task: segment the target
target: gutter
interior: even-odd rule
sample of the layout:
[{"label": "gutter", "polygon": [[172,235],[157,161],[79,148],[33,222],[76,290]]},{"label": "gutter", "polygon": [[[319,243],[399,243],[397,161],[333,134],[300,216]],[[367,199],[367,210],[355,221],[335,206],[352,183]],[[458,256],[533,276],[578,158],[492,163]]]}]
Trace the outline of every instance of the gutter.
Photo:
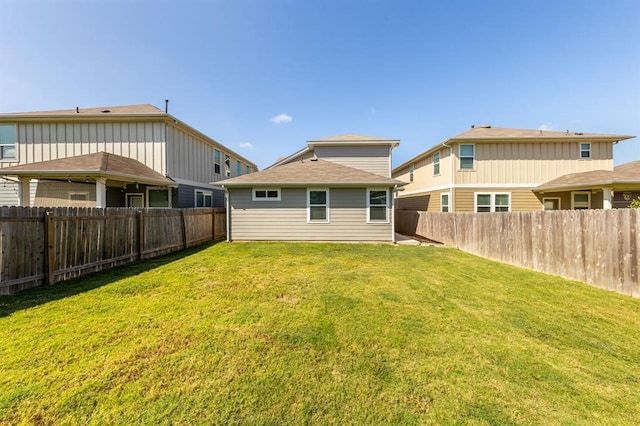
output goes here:
[{"label": "gutter", "polygon": [[231,216],[230,201],[230,195],[227,188],[223,185],[221,185],[221,187],[224,191],[225,193],[226,209],[226,221],[227,237],[226,241],[231,243],[231,230],[230,225],[231,221],[230,214]]}]

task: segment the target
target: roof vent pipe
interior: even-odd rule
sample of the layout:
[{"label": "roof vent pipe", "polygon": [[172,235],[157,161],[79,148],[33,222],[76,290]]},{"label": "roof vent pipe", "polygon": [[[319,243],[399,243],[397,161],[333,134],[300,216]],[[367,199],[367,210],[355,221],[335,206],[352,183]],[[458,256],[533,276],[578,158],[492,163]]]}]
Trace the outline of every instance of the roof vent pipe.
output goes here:
[{"label": "roof vent pipe", "polygon": [[79,107],[76,107],[76,113],[79,113]]},{"label": "roof vent pipe", "polygon": [[165,99],[165,113],[168,113],[168,108],[169,100],[167,99]]}]

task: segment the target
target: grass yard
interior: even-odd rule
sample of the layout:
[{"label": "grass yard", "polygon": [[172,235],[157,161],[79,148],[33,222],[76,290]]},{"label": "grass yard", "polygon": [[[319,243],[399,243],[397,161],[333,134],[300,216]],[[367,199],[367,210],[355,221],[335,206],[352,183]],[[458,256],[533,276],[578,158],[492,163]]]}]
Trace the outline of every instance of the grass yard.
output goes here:
[{"label": "grass yard", "polygon": [[640,424],[640,300],[481,259],[449,248],[345,244],[219,243],[15,296],[0,298],[0,424],[555,424]]}]

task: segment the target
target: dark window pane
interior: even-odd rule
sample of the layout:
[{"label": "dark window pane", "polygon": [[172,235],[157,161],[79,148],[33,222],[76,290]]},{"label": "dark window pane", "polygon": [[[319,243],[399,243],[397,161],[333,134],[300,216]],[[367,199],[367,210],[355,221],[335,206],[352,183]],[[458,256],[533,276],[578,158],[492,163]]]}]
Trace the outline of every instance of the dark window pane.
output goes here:
[{"label": "dark window pane", "polygon": [[255,198],[266,198],[266,191],[264,190],[259,190],[255,191]]},{"label": "dark window pane", "polygon": [[387,208],[385,207],[374,206],[370,207],[370,220],[373,221],[386,221],[387,219]]},{"label": "dark window pane", "polygon": [[326,191],[310,191],[309,196],[309,198],[310,204],[316,204],[326,205]]},{"label": "dark window pane", "polygon": [[460,168],[465,169],[472,169],[473,167],[473,158],[461,158],[460,161]]},{"label": "dark window pane", "polygon": [[268,191],[267,192],[267,197],[270,198],[278,198],[278,191],[276,190],[270,190]]},{"label": "dark window pane", "polygon": [[311,206],[310,209],[310,220],[314,221],[315,220],[322,220],[326,221],[327,217],[327,211],[326,207],[322,206]]},{"label": "dark window pane", "polygon": [[386,200],[387,192],[385,191],[370,191],[369,199],[370,201],[370,205],[382,205],[386,206]]}]

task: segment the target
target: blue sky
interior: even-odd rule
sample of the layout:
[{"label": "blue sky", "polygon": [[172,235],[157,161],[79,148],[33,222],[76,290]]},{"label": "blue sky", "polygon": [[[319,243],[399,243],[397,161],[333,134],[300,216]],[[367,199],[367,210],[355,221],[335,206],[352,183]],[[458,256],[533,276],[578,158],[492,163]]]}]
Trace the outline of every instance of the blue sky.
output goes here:
[{"label": "blue sky", "polygon": [[[164,109],[164,99],[170,99],[168,112],[253,161],[261,168],[304,147],[307,141],[348,132],[402,140],[394,152],[394,167],[434,145],[477,124],[519,128],[640,135],[640,0],[475,0],[421,1],[405,0],[109,0],[2,0],[3,28],[0,40],[0,113],[150,103]],[[640,159],[640,139],[621,142],[614,149],[614,164]]]}]

